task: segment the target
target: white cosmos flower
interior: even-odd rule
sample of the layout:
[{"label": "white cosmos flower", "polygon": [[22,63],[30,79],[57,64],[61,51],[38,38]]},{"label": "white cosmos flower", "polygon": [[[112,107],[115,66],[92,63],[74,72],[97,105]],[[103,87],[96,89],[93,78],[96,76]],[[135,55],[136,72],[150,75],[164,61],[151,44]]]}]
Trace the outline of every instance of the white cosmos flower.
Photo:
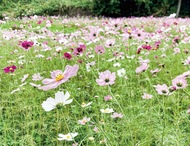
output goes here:
[{"label": "white cosmos flower", "polygon": [[86,107],[91,105],[93,103],[91,102],[87,103],[83,102],[81,105],[81,107]]},{"label": "white cosmos flower", "polygon": [[123,68],[117,71],[117,75],[120,77],[124,77],[125,73],[126,75],[126,70]]},{"label": "white cosmos flower", "polygon": [[73,141],[75,139],[72,139],[78,135],[77,131],[76,133],[69,133],[65,135],[63,134],[59,134],[58,136],[60,137],[56,139],[60,140]]},{"label": "white cosmos flower", "polygon": [[54,107],[55,109],[57,105],[60,104],[64,106],[64,105],[69,104],[73,101],[73,99],[69,99],[69,100],[67,99],[71,96],[70,95],[67,91],[65,94],[63,92],[57,91],[59,92],[55,93],[55,99],[51,97],[50,97],[45,101],[42,103],[42,108],[46,111],[50,111],[54,109]]},{"label": "white cosmos flower", "polygon": [[108,108],[104,109],[100,109],[101,113],[110,113],[114,112],[112,108]]}]

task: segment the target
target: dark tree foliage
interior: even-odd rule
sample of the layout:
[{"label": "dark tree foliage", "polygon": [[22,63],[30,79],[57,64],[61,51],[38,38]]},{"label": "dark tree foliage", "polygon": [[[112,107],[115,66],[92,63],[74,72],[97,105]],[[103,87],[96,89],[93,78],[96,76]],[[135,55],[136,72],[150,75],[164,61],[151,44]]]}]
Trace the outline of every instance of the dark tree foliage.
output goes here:
[{"label": "dark tree foliage", "polygon": [[[76,14],[83,12],[84,13],[88,13],[92,15],[100,16],[115,17],[126,17],[137,16],[135,17],[144,16],[154,16],[156,17],[167,16],[173,13],[176,13],[178,8],[178,4],[179,0],[85,0],[85,3],[80,3],[80,1],[75,0],[77,4],[70,6],[63,4],[64,0],[60,1],[61,0],[0,0],[0,19],[4,18],[3,17],[2,14],[6,13],[13,17],[20,17],[34,15],[68,15],[72,13],[76,12]],[[189,17],[190,15],[190,0],[181,0],[181,5],[179,13],[179,17]]]}]

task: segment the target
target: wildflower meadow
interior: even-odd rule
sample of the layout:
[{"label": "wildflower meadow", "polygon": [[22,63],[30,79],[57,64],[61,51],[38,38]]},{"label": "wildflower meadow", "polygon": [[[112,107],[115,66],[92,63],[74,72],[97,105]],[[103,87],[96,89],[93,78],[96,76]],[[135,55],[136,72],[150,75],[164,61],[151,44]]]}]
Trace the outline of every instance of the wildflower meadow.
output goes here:
[{"label": "wildflower meadow", "polygon": [[49,17],[37,16],[26,17],[11,19],[7,17],[0,21],[0,113],[0,145],[5,146],[109,146],[188,146],[190,143],[190,86],[190,18],[183,18],[164,17],[158,18],[151,17],[111,18],[85,17],[71,17],[73,18],[54,16]]}]

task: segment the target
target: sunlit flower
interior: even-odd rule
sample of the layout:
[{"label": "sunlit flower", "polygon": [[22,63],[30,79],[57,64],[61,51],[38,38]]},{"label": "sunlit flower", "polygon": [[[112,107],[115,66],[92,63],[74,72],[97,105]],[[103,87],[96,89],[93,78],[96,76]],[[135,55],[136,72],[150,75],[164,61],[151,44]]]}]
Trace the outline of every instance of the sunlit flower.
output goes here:
[{"label": "sunlit flower", "polygon": [[114,112],[111,116],[113,118],[122,118],[123,116],[123,114]]},{"label": "sunlit flower", "polygon": [[187,109],[188,114],[190,114],[190,107],[188,107],[188,111]]},{"label": "sunlit flower", "polygon": [[41,77],[40,73],[35,73],[37,74],[33,74],[32,79],[34,81],[38,81],[43,79],[43,77]]},{"label": "sunlit flower", "polygon": [[83,102],[81,105],[81,107],[86,107],[91,105],[93,103],[91,102],[87,103]]},{"label": "sunlit flower", "polygon": [[63,106],[67,104],[70,104],[73,100],[74,99],[69,99],[70,95],[67,91],[65,94],[63,92],[57,91],[59,92],[55,93],[55,99],[51,97],[47,98],[47,100],[42,103],[42,108],[46,111],[50,111],[54,109],[54,107],[55,109],[57,105],[61,105]]},{"label": "sunlit flower", "polygon": [[71,53],[65,52],[63,57],[68,60],[71,60],[72,59],[72,55],[70,54]]},{"label": "sunlit flower", "polygon": [[142,97],[144,99],[151,99],[153,96],[150,94],[144,93]]},{"label": "sunlit flower", "polygon": [[188,58],[184,61],[184,65],[190,65],[190,56],[188,56]]},{"label": "sunlit flower", "polygon": [[22,83],[28,78],[29,74],[28,74],[24,75],[24,76],[21,81]]},{"label": "sunlit flower", "polygon": [[156,68],[155,70],[150,70],[151,73],[154,74],[158,73],[161,69]]},{"label": "sunlit flower", "polygon": [[188,86],[186,78],[181,76],[180,76],[176,77],[176,78],[172,80],[172,86],[176,87],[176,89],[182,89],[187,87]]},{"label": "sunlit flower", "polygon": [[159,93],[157,94],[164,95],[168,95],[169,94],[169,90],[167,85],[165,84],[161,85],[159,84],[155,86],[153,87],[155,87],[157,92]]},{"label": "sunlit flower", "polygon": [[135,71],[137,72],[135,73],[140,73],[146,71],[148,68],[148,64],[147,63],[143,63],[138,67],[137,67]]},{"label": "sunlit flower", "polygon": [[92,137],[87,138],[91,141],[95,141],[93,140],[96,138]]},{"label": "sunlit flower", "polygon": [[91,120],[89,119],[91,118],[84,117],[83,119],[79,120],[78,121],[79,124],[84,125]]},{"label": "sunlit flower", "polygon": [[124,77],[126,73],[126,70],[123,68],[117,71],[117,75],[120,77]]},{"label": "sunlit flower", "polygon": [[102,86],[111,85],[115,83],[115,80],[116,76],[114,72],[112,73],[108,70],[105,71],[100,73],[99,74],[99,79],[96,79],[96,81],[98,84],[98,85]]},{"label": "sunlit flower", "polygon": [[77,65],[71,66],[67,65],[64,72],[63,72],[60,70],[58,70],[51,72],[51,78],[47,78],[42,81],[43,84],[45,84],[45,86],[42,86],[38,88],[41,89],[45,91],[56,88],[57,87],[61,84],[69,80],[69,78],[73,77],[71,76],[76,76],[77,72],[79,68],[79,66]]},{"label": "sunlit flower", "polygon": [[105,99],[103,100],[108,101],[112,99],[112,96],[110,95],[108,95],[103,98]]},{"label": "sunlit flower", "polygon": [[63,134],[59,134],[59,136],[58,134],[59,138],[56,138],[61,141],[61,140],[72,141],[74,140],[74,136],[75,137],[79,134],[77,132],[75,133],[69,133],[65,135]]},{"label": "sunlit flower", "polygon": [[100,109],[101,113],[111,113],[115,111],[111,108],[107,108],[105,109]]},{"label": "sunlit flower", "polygon": [[4,70],[4,73],[11,73],[9,72],[13,73],[15,71],[16,67],[15,65],[12,66],[8,66],[2,70]]},{"label": "sunlit flower", "polygon": [[97,54],[104,54],[105,53],[105,49],[101,46],[96,46],[95,49],[94,49]]},{"label": "sunlit flower", "polygon": [[19,44],[26,50],[27,50],[33,46],[34,42],[26,41],[22,42],[22,40]]}]

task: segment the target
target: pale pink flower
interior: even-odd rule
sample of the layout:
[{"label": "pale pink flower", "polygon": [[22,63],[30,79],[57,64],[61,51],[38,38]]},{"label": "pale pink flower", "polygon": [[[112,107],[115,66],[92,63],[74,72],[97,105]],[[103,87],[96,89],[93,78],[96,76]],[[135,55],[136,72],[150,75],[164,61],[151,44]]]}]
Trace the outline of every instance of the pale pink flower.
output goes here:
[{"label": "pale pink flower", "polygon": [[144,93],[142,97],[144,99],[151,99],[152,97],[152,95],[150,94]]},{"label": "pale pink flower", "polygon": [[155,87],[157,92],[159,93],[157,94],[164,95],[168,95],[169,94],[169,90],[167,85],[165,84],[161,85],[159,84],[155,86],[153,87]]},{"label": "pale pink flower", "polygon": [[40,73],[35,73],[37,74],[33,74],[32,79],[34,81],[38,81],[43,79],[43,77],[41,77]]},{"label": "pale pink flower", "polygon": [[105,52],[105,50],[103,46],[96,46],[95,49],[94,49],[97,54],[104,54]]},{"label": "pale pink flower", "polygon": [[138,67],[137,67],[135,71],[136,73],[140,73],[146,71],[148,68],[148,64],[147,63],[143,63]]},{"label": "pale pink flower", "polygon": [[184,61],[184,65],[190,65],[190,56],[188,56],[188,58]]},{"label": "pale pink flower", "polygon": [[98,84],[98,85],[102,86],[111,85],[115,83],[115,79],[116,77],[115,72],[112,73],[108,70],[105,71],[100,73],[99,74],[99,79],[96,79],[96,81]]},{"label": "pale pink flower", "polygon": [[103,98],[105,99],[103,100],[108,101],[112,99],[112,96],[110,95],[108,95]]},{"label": "pale pink flower", "polygon": [[180,76],[176,77],[176,78],[172,80],[172,86],[176,87],[176,89],[182,89],[187,87],[188,86],[186,78],[182,76]]},{"label": "pale pink flower", "polygon": [[60,70],[58,70],[51,72],[51,78],[47,78],[42,81],[43,84],[45,84],[45,86],[38,87],[38,88],[43,90],[45,91],[56,88],[57,87],[61,84],[69,80],[69,78],[73,77],[71,76],[76,76],[77,72],[79,68],[79,66],[77,65],[71,66],[67,65],[64,72],[63,72]]},{"label": "pale pink flower", "polygon": [[157,74],[156,73],[160,72],[161,69],[156,68],[155,70],[151,70],[149,71],[153,74]]},{"label": "pale pink flower", "polygon": [[28,78],[29,74],[28,74],[24,75],[24,76],[21,81],[22,83]]},{"label": "pale pink flower", "polygon": [[174,54],[176,54],[180,53],[180,49],[178,48],[174,48]]},{"label": "pale pink flower", "polygon": [[30,83],[31,86],[36,87],[40,87],[41,85],[33,83]]},{"label": "pale pink flower", "polygon": [[109,48],[110,47],[114,45],[115,44],[115,40],[111,39],[107,40],[106,41],[105,46]]},{"label": "pale pink flower", "polygon": [[122,118],[123,116],[123,114],[115,112],[110,116],[113,118]]},{"label": "pale pink flower", "polygon": [[79,120],[78,121],[79,124],[84,125],[91,120],[89,119],[91,118],[84,117],[83,119]]}]

